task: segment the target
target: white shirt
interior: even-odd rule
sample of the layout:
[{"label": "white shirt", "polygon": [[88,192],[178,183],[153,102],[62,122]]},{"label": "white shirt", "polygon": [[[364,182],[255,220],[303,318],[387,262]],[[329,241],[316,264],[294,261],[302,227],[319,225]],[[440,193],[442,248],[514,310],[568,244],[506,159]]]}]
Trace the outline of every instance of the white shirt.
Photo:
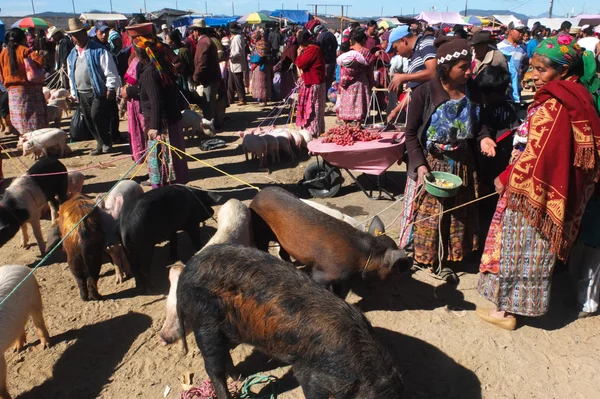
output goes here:
[{"label": "white shirt", "polygon": [[230,45],[229,68],[232,73],[240,73],[247,69],[247,61],[245,49],[245,40],[243,36],[238,33],[231,38]]},{"label": "white shirt", "polygon": [[599,39],[595,37],[587,37],[580,39],[577,43],[580,47],[584,48],[589,51],[593,52],[595,55],[596,53],[597,44],[600,42],[600,39]]},{"label": "white shirt", "polygon": [[[100,58],[100,67],[102,68],[104,75],[106,79],[106,86],[107,90],[109,90],[117,92],[117,91],[121,85],[119,73],[116,65],[113,58],[112,54],[110,54],[108,50],[104,50]],[[82,51],[81,47],[75,46],[74,50],[77,51],[78,58],[84,56],[89,51],[86,44]],[[74,89],[74,82],[70,81],[71,94],[75,98],[78,96]],[[68,66],[68,76],[72,76],[70,74],[71,72]]]}]

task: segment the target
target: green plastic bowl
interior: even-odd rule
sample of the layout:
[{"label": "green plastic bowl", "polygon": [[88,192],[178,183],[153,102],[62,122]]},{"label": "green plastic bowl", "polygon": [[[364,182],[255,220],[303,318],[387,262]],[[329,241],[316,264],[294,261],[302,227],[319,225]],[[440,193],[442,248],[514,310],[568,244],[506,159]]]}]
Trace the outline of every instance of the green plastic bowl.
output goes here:
[{"label": "green plastic bowl", "polygon": [[454,197],[463,183],[460,177],[450,173],[435,171],[430,172],[434,178],[441,179],[448,181],[454,184],[455,186],[451,188],[445,188],[438,186],[431,182],[425,179],[425,188],[427,192],[434,196],[444,198]]}]

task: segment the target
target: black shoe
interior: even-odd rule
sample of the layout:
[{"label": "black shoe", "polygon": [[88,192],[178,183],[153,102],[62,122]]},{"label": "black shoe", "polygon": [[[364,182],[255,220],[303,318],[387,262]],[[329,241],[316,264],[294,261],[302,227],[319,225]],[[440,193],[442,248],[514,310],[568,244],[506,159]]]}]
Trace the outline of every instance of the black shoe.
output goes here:
[{"label": "black shoe", "polygon": [[96,148],[96,149],[91,151],[90,154],[92,156],[97,156],[101,154],[102,153],[102,149],[100,148]]},{"label": "black shoe", "polygon": [[112,146],[104,145],[102,147],[102,153],[107,154],[111,152],[112,150]]}]

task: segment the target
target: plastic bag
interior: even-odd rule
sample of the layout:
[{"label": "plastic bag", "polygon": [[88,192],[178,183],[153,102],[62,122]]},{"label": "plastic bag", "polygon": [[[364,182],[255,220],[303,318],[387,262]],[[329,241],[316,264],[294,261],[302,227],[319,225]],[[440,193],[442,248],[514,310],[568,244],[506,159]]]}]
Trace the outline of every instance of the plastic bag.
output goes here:
[{"label": "plastic bag", "polygon": [[93,140],[93,137],[83,117],[83,112],[82,114],[80,105],[75,111],[71,120],[70,125],[70,133],[71,141],[82,141]]},{"label": "plastic bag", "polygon": [[27,80],[32,83],[39,84],[43,84],[45,80],[45,71],[42,66],[41,66],[36,62],[26,57],[24,60],[26,75]]}]

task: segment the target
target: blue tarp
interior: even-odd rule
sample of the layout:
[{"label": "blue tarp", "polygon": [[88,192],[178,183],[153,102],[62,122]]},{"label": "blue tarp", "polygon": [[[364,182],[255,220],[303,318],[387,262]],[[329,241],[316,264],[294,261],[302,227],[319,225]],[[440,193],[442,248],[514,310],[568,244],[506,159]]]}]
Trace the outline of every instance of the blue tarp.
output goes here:
[{"label": "blue tarp", "polygon": [[0,20],[0,41],[3,42],[4,42],[5,38],[6,30],[5,24]]},{"label": "blue tarp", "polygon": [[214,27],[223,25],[227,25],[229,22],[236,21],[240,17],[232,17],[210,18],[205,18],[201,16],[195,16],[185,16],[177,19],[173,21],[173,26],[177,28],[177,27],[188,26],[192,24],[194,19],[204,18],[205,22],[206,22],[207,26],[212,26]]},{"label": "blue tarp", "polygon": [[306,10],[275,10],[268,16],[279,18],[284,18],[293,24],[297,24],[302,25],[306,24],[308,21],[313,19],[313,16]]}]

